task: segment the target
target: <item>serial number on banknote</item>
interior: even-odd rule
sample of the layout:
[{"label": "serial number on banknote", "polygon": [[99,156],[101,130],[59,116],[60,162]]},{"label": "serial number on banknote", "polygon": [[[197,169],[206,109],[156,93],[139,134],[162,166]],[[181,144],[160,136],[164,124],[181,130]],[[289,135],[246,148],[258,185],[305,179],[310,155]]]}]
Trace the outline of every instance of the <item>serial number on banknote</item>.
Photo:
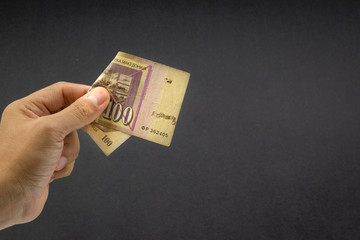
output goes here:
[{"label": "serial number on banknote", "polygon": [[168,133],[162,132],[156,129],[151,128],[144,126],[142,126],[141,129],[145,131],[149,131],[150,129],[150,133],[164,137],[168,138],[166,137],[168,137]]}]

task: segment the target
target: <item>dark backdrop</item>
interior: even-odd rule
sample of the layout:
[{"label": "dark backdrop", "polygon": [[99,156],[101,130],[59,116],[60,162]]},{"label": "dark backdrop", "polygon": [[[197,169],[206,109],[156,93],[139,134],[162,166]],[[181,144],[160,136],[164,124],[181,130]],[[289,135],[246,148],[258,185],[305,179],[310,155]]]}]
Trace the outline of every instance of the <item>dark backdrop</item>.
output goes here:
[{"label": "dark backdrop", "polygon": [[133,137],[107,158],[87,135],[79,132],[82,149],[72,176],[52,183],[47,203],[41,216],[31,223],[13,227],[0,232],[0,239],[255,239],[360,239],[360,47],[360,6],[342,1],[292,1],[265,2],[247,1],[83,1],[74,1],[65,3],[60,1],[0,1],[0,68],[1,84],[0,107],[2,111],[7,104],[32,92],[58,81],[64,81],[91,84],[120,50],[190,72],[191,76],[172,144],[169,148]]}]

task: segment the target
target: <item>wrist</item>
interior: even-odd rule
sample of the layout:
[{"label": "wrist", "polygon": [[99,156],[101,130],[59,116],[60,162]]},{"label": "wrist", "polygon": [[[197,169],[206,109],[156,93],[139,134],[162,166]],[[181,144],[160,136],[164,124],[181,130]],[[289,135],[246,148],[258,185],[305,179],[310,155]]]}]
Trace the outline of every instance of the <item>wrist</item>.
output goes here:
[{"label": "wrist", "polygon": [[22,216],[24,211],[25,195],[22,187],[19,180],[17,179],[17,175],[10,171],[10,169],[2,168],[0,166],[0,230],[17,224],[21,223]]}]

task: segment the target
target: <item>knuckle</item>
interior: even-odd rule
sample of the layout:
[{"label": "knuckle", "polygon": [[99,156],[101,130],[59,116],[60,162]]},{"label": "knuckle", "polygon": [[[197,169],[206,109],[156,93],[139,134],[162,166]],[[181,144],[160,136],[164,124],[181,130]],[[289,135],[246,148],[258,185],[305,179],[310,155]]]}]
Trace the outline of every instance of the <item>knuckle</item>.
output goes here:
[{"label": "knuckle", "polygon": [[2,115],[5,116],[9,115],[15,108],[14,104],[15,102],[12,103],[6,106],[6,108],[4,110]]},{"label": "knuckle", "polygon": [[2,113],[2,118],[3,118],[15,113],[19,108],[20,102],[21,104],[20,100],[17,100],[13,102],[6,106]]},{"label": "knuckle", "polygon": [[61,81],[54,83],[53,86],[59,87],[63,86],[67,84],[68,83],[64,81]]},{"label": "knuckle", "polygon": [[63,81],[59,81],[59,82],[54,83],[48,87],[47,88],[52,91],[56,91],[58,89],[63,89],[68,83]]}]

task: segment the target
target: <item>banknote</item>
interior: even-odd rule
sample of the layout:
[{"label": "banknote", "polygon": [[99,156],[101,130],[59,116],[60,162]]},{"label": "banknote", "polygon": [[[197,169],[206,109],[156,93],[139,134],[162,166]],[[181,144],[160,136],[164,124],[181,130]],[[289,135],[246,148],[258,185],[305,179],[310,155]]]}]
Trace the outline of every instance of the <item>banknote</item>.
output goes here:
[{"label": "banknote", "polygon": [[100,86],[106,88],[110,94],[110,102],[103,114],[96,119],[93,123],[86,127],[86,131],[103,151],[107,156],[131,136],[136,136],[162,145],[169,146],[171,142],[189,79],[190,74],[165,65],[148,60],[125,53],[119,52],[114,59],[94,83],[91,88]]}]

